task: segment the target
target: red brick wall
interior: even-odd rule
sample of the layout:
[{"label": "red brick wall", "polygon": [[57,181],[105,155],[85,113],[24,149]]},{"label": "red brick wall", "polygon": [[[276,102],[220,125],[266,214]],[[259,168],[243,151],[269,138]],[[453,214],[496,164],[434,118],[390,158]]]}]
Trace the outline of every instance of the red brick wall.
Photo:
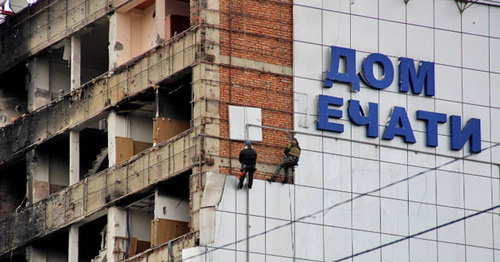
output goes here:
[{"label": "red brick wall", "polygon": [[[222,55],[258,61],[276,65],[292,66],[292,0],[281,1],[263,0],[220,0],[220,42]],[[280,72],[274,74],[245,68],[226,66],[220,66],[220,86],[221,98],[220,109],[221,123],[220,127],[222,139],[220,148],[221,156],[236,158],[243,146],[243,142],[229,140],[228,111],[229,105],[258,107],[262,109],[262,125],[293,130],[293,91],[292,78],[285,76]],[[263,142],[254,144],[254,148],[258,151],[258,163],[277,164],[283,159],[283,150],[289,138],[289,133],[283,131],[263,128]],[[271,175],[257,171],[256,178],[261,179]],[[223,167],[220,171],[227,174],[230,172],[230,167]],[[234,166],[231,173],[235,174],[239,170],[240,166]]]},{"label": "red brick wall", "polygon": [[221,45],[221,50],[223,55],[228,55],[280,65],[292,66],[292,41],[293,34],[292,1],[288,0],[279,1],[265,0],[220,0]]},{"label": "red brick wall", "polygon": [[206,7],[206,4],[202,5],[201,1],[199,0],[190,0],[190,25],[192,26],[199,25],[200,23],[200,9],[201,9],[200,5]]}]

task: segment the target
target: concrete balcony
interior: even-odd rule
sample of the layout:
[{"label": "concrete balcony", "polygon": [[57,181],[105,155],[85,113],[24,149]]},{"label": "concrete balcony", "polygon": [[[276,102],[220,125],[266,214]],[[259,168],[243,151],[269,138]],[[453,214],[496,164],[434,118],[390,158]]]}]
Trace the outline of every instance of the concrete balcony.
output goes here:
[{"label": "concrete balcony", "polygon": [[198,62],[197,52],[201,47],[202,39],[199,27],[195,27],[175,36],[163,44],[149,51],[119,67],[100,76],[68,94],[34,111],[19,118],[13,124],[0,128],[0,166],[7,163],[11,160],[23,155],[27,150],[48,140],[95,119],[114,107],[142,93],[153,90],[164,80],[174,76],[189,68]]},{"label": "concrete balcony", "polygon": [[200,138],[192,128],[182,133],[129,159],[66,188],[30,206],[21,209],[0,221],[0,257],[11,251],[21,247],[33,240],[52,233],[104,211],[108,207],[112,206],[130,197],[150,190],[157,184],[190,170],[200,163]]}]

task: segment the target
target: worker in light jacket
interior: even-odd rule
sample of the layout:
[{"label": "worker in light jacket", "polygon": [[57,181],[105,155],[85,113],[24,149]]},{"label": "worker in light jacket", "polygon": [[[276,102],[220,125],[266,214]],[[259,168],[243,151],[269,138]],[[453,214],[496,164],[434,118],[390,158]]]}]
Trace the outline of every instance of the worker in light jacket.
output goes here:
[{"label": "worker in light jacket", "polygon": [[285,179],[281,182],[284,183],[288,183],[289,181],[289,174],[291,169],[298,164],[299,159],[301,151],[297,138],[293,138],[289,143],[285,149],[284,152],[285,153],[285,157],[281,164],[280,164],[275,172],[273,177],[267,180],[267,181],[271,182],[275,182],[280,171],[283,167],[285,174]]},{"label": "worker in light jacket", "polygon": [[243,185],[245,178],[246,173],[248,173],[248,188],[250,189],[252,188],[253,180],[253,176],[256,169],[255,167],[257,158],[257,153],[252,147],[252,145],[250,141],[246,141],[245,143],[245,147],[240,151],[239,157],[239,161],[242,165],[241,171],[238,177],[239,177],[239,189],[243,188]]}]

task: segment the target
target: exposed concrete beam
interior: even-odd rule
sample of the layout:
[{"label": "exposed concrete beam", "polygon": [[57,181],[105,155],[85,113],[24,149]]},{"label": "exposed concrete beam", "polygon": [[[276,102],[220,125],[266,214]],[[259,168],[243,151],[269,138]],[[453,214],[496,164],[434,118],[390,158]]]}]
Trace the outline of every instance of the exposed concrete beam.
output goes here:
[{"label": "exposed concrete beam", "polygon": [[118,12],[127,12],[129,11],[138,5],[145,0],[133,0],[131,1],[130,1],[118,10],[120,11]]}]

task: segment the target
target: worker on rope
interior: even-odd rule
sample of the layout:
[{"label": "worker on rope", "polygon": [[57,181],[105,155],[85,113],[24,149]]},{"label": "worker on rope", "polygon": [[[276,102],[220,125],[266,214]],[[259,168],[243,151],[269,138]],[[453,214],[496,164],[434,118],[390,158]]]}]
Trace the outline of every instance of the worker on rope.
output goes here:
[{"label": "worker on rope", "polygon": [[285,179],[281,182],[284,183],[288,183],[289,181],[289,177],[290,169],[293,169],[298,163],[300,155],[301,149],[299,145],[297,138],[293,138],[288,144],[284,151],[285,155],[285,157],[281,164],[278,167],[274,173],[273,177],[267,180],[267,181],[271,182],[275,182],[280,171],[283,167],[285,174]]},{"label": "worker on rope", "polygon": [[244,183],[246,173],[248,172],[248,188],[251,189],[253,184],[253,177],[255,170],[256,172],[255,164],[256,166],[257,153],[252,147],[252,145],[250,141],[246,141],[245,143],[245,147],[240,151],[239,157],[239,161],[242,165],[241,171],[238,176],[239,180],[239,189],[243,188],[243,181]]}]

